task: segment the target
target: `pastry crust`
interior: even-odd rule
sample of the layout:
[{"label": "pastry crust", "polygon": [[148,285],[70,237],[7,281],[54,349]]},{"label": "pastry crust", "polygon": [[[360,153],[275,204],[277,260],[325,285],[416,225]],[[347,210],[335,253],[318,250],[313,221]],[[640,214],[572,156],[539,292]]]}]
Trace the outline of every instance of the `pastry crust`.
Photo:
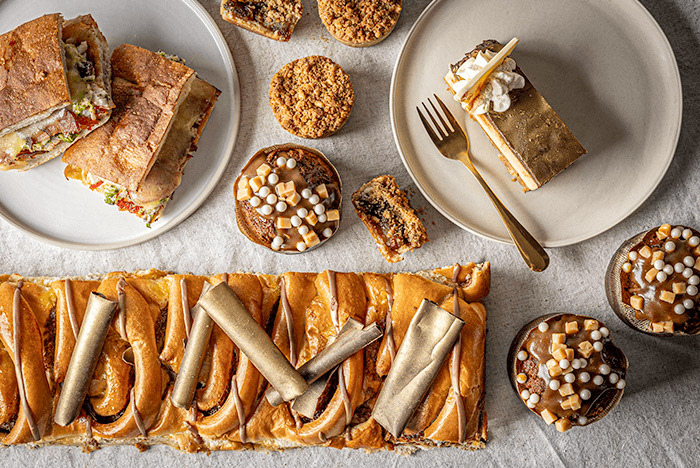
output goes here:
[{"label": "pastry crust", "polygon": [[351,47],[367,47],[377,44],[385,39],[394,29],[398,21],[402,8],[402,0],[318,0],[318,6],[319,14],[324,25],[331,35],[340,42]]},{"label": "pastry crust", "polygon": [[[241,273],[213,276],[174,275],[156,271],[131,273],[115,272],[99,278],[24,278],[22,287],[23,331],[33,338],[22,345],[22,354],[29,404],[38,422],[46,427],[41,440],[34,443],[23,419],[13,380],[0,373],[0,414],[10,418],[0,428],[6,434],[3,443],[84,445],[90,450],[105,444],[166,444],[185,451],[244,449],[281,449],[313,445],[320,446],[403,450],[450,445],[465,449],[481,448],[485,442],[484,377],[485,309],[482,302],[489,291],[490,276],[489,263],[457,266],[411,274],[339,273],[288,273],[276,276]],[[189,411],[172,406],[169,395],[182,358],[185,331],[183,306],[194,307],[204,281],[214,284],[225,280],[255,319],[269,333],[277,346],[297,368],[326,348],[336,329],[336,320],[341,324],[351,317],[367,324],[392,325],[383,338],[346,360],[329,381],[312,420],[292,413],[289,402],[273,408],[263,396],[268,383],[218,327],[214,326],[193,407]],[[466,411],[466,435],[461,443],[457,434],[458,416],[446,361],[406,432],[398,439],[389,435],[369,416],[383,381],[391,365],[390,347],[398,348],[419,303],[427,297],[451,312],[455,296],[466,324],[462,332],[459,384]],[[68,299],[72,300],[74,317],[81,324],[88,294],[95,290],[116,301],[119,279],[125,278],[126,309],[118,312],[111,327],[88,393],[89,409],[67,428],[50,422],[74,343]],[[0,301],[5,304],[22,278],[16,275],[0,277]],[[49,361],[41,358],[46,350],[40,339],[45,328],[55,340],[56,351]],[[4,327],[1,331],[0,363],[15,360]],[[284,293],[292,317],[286,317],[279,300]],[[51,315],[45,312],[55,310],[55,324],[34,318]],[[123,312],[127,341],[121,337],[119,323]],[[141,436],[137,418],[143,422],[148,436]],[[131,347],[133,358],[123,351]],[[182,299],[183,283],[188,294]],[[5,305],[0,312],[13,310]]]}]

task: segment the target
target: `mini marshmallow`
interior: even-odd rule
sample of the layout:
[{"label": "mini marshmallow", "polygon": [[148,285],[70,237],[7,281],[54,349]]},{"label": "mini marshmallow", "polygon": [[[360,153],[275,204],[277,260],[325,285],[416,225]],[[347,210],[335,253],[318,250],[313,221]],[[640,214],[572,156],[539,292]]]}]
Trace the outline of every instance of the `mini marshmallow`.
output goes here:
[{"label": "mini marshmallow", "polygon": [[686,289],[686,293],[691,296],[696,296],[698,293],[698,287],[694,285],[688,285]]},{"label": "mini marshmallow", "polygon": [[591,332],[591,339],[595,340],[596,341],[600,340],[602,338],[602,334],[599,330],[595,330]]},{"label": "mini marshmallow", "polygon": [[633,268],[631,263],[627,262],[623,264],[622,269],[625,273],[629,273],[631,272]]},{"label": "mini marshmallow", "polygon": [[262,202],[262,200],[257,196],[253,196],[249,201],[250,204],[255,208],[257,208]]},{"label": "mini marshmallow", "polygon": [[681,273],[684,271],[685,267],[682,263],[679,262],[674,265],[674,271],[677,273]]},{"label": "mini marshmallow", "polygon": [[683,305],[685,309],[692,309],[694,306],[694,301],[690,299],[686,299],[683,301]]},{"label": "mini marshmallow", "polygon": [[315,188],[315,190],[318,194],[320,197],[324,199],[329,197],[328,191],[326,186],[325,184],[321,184]]},{"label": "mini marshmallow", "polygon": [[593,343],[593,349],[598,352],[602,351],[603,347],[603,344],[599,341],[597,341]]},{"label": "mini marshmallow", "polygon": [[664,244],[664,248],[666,252],[674,252],[676,248],[676,244],[674,242],[670,241],[669,241]]},{"label": "mini marshmallow", "polygon": [[318,215],[318,221],[321,223],[325,223],[327,220],[327,215],[325,213],[321,213],[323,214]]},{"label": "mini marshmallow", "polygon": [[674,273],[674,269],[672,265],[668,264],[666,264],[663,269],[663,272],[667,274],[667,275],[671,275]]},{"label": "mini marshmallow", "polygon": [[696,236],[692,236],[688,241],[688,243],[691,247],[695,247],[699,245],[700,245],[700,237]]},{"label": "mini marshmallow", "polygon": [[264,163],[263,162],[256,170],[257,175],[258,175],[263,178],[265,178],[271,172],[271,168],[268,164]]},{"label": "mini marshmallow", "polygon": [[570,363],[567,359],[563,359],[559,361],[559,367],[563,370],[567,369],[570,365]]},{"label": "mini marshmallow", "polygon": [[309,232],[309,227],[305,225],[303,225],[298,228],[298,230],[299,234],[303,236]]},{"label": "mini marshmallow", "polygon": [[284,157],[278,157],[276,161],[276,165],[279,167],[285,166],[287,161],[288,160]]},{"label": "mini marshmallow", "polygon": [[339,210],[335,209],[334,210],[330,210],[326,212],[327,217],[328,221],[339,221],[340,217],[340,213]]},{"label": "mini marshmallow", "polygon": [[656,270],[661,270],[664,268],[665,264],[666,263],[662,260],[656,260],[653,264],[654,268],[658,269]]},{"label": "mini marshmallow", "polygon": [[524,384],[527,380],[527,375],[523,373],[519,373],[516,377],[516,381],[519,383]]},{"label": "mini marshmallow", "polygon": [[269,205],[263,205],[259,210],[260,213],[266,216],[270,215],[273,211],[273,208]]},{"label": "mini marshmallow", "polygon": [[626,386],[626,381],[623,379],[621,379],[617,382],[616,387],[616,388],[621,390],[625,388]]},{"label": "mini marshmallow", "polygon": [[303,242],[298,242],[296,245],[297,250],[300,252],[301,252],[305,251],[307,247],[305,243]]},{"label": "mini marshmallow", "polygon": [[275,206],[276,211],[281,212],[282,212],[286,211],[287,207],[287,205],[285,202],[281,201],[279,201]]},{"label": "mini marshmallow", "polygon": [[518,360],[523,361],[527,360],[528,354],[526,351],[522,350],[517,354],[517,355]]},{"label": "mini marshmallow", "polygon": [[301,199],[300,195],[295,191],[286,197],[286,202],[291,206],[296,206],[299,202]]},{"label": "mini marshmallow", "polygon": [[[557,391],[560,387],[561,383],[557,380],[551,380],[549,384],[549,388],[554,391]],[[568,373],[567,375],[569,375]]]},{"label": "mini marshmallow", "polygon": [[682,276],[688,279],[690,279],[693,275],[693,270],[690,268],[685,268],[682,273]]},{"label": "mini marshmallow", "polygon": [[579,380],[583,383],[587,383],[589,382],[591,378],[589,373],[587,372],[581,372],[579,375]]},{"label": "mini marshmallow", "polygon": [[687,240],[691,238],[693,234],[692,231],[692,230],[685,228],[682,233],[682,237]]},{"label": "mini marshmallow", "polygon": [[599,368],[599,370],[600,374],[604,375],[608,375],[611,371],[611,370],[610,366],[606,364],[602,364]]},{"label": "mini marshmallow", "polygon": [[652,251],[650,247],[645,245],[639,250],[639,254],[643,257],[646,258],[650,258],[652,255]]},{"label": "mini marshmallow", "polygon": [[289,158],[286,162],[286,166],[288,169],[292,169],[296,167],[297,163],[295,159]]},{"label": "mini marshmallow", "polygon": [[280,216],[275,220],[275,224],[276,228],[281,229],[287,229],[291,228],[291,224],[289,218]]},{"label": "mini marshmallow", "polygon": [[583,400],[588,400],[591,398],[591,394],[590,390],[586,389],[582,389],[580,393],[580,398]]},{"label": "mini marshmallow", "polygon": [[320,198],[318,195],[314,194],[313,193],[308,199],[311,204],[315,205],[319,203],[320,202]]},{"label": "mini marshmallow", "polygon": [[540,400],[540,395],[536,393],[533,393],[529,396],[528,401],[534,404],[537,404]]},{"label": "mini marshmallow", "polygon": [[284,239],[280,236],[276,236],[273,240],[271,244],[271,247],[276,250],[280,248],[284,242]]},{"label": "mini marshmallow", "polygon": [[564,376],[564,378],[565,382],[569,383],[573,383],[576,379],[575,375],[573,373],[569,373]]},{"label": "mini marshmallow", "polygon": [[678,227],[675,227],[671,232],[671,237],[675,239],[677,239],[681,237],[682,233],[682,229]]},{"label": "mini marshmallow", "polygon": [[683,260],[684,265],[687,267],[693,267],[695,263],[695,259],[691,256],[686,256]]},{"label": "mini marshmallow", "polygon": [[628,255],[629,260],[634,261],[636,261],[638,257],[638,253],[635,251],[630,251]]},{"label": "mini marshmallow", "polygon": [[292,216],[291,219],[292,226],[297,227],[301,226],[302,222],[301,218],[298,216]]},{"label": "mini marshmallow", "polygon": [[544,333],[545,332],[549,329],[549,325],[545,322],[541,322],[538,326],[538,329],[539,331]]},{"label": "mini marshmallow", "polygon": [[275,173],[271,173],[270,175],[269,173],[267,180],[269,185],[274,185],[278,183],[279,181],[279,176]]},{"label": "mini marshmallow", "polygon": [[325,210],[325,207],[321,204],[316,204],[314,207],[314,212],[318,215],[324,214]]},{"label": "mini marshmallow", "polygon": [[593,378],[593,382],[594,384],[599,386],[603,384],[604,380],[602,376],[598,375],[597,375]]},{"label": "mini marshmallow", "polygon": [[275,194],[271,193],[268,195],[267,195],[265,199],[268,204],[272,205],[276,203],[277,201],[277,197]]},{"label": "mini marshmallow", "polygon": [[698,286],[696,285],[700,284],[700,276],[696,275],[694,275],[689,278],[688,279],[688,284]]},{"label": "mini marshmallow", "polygon": [[681,304],[676,304],[678,305],[674,306],[674,313],[678,314],[676,315],[681,315],[685,313],[685,307]]},{"label": "mini marshmallow", "polygon": [[302,207],[297,210],[297,215],[301,218],[305,218],[308,214],[308,210],[305,208]]},{"label": "mini marshmallow", "polygon": [[259,189],[258,194],[260,197],[265,198],[269,195],[271,194],[271,190],[268,186],[264,186]]},{"label": "mini marshmallow", "polygon": [[608,329],[605,327],[601,327],[599,331],[600,331],[603,337],[608,337],[610,333]]},{"label": "mini marshmallow", "polygon": [[310,189],[306,188],[302,190],[301,195],[304,199],[309,199],[312,195],[312,193]]},{"label": "mini marshmallow", "polygon": [[609,376],[609,382],[612,384],[616,384],[619,380],[619,375],[614,373],[611,373]]},{"label": "mini marshmallow", "polygon": [[332,236],[333,232],[331,228],[325,228],[322,233],[324,237],[326,237],[327,238]]}]

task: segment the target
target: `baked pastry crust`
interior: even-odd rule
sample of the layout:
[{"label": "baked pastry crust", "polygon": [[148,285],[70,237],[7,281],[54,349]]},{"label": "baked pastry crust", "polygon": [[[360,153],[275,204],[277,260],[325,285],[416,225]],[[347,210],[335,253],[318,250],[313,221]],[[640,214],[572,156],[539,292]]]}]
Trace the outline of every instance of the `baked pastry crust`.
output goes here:
[{"label": "baked pastry crust", "polygon": [[222,0],[220,11],[222,18],[228,22],[253,32],[275,40],[285,42],[289,40],[297,23],[302,16],[303,6],[301,0],[266,0],[250,1]]},{"label": "baked pastry crust", "polygon": [[377,44],[386,38],[394,29],[398,21],[402,8],[402,0],[318,0],[318,6],[319,14],[324,25],[331,35],[340,42],[351,47],[367,47]]},{"label": "baked pastry crust", "polygon": [[[486,313],[483,301],[490,288],[490,264],[469,264],[409,274],[343,273],[287,273],[278,276],[243,273],[208,276],[176,275],[154,270],[134,273],[117,272],[94,278],[22,278],[17,275],[0,277],[0,314],[12,314],[11,298],[21,280],[22,340],[21,349],[29,408],[41,430],[41,439],[34,441],[24,420],[12,372],[0,374],[0,429],[4,433],[3,444],[81,445],[90,450],[106,444],[166,444],[187,452],[238,449],[282,449],[312,445],[350,448],[410,450],[420,447],[454,446],[465,449],[482,448],[486,439],[486,417],[484,407],[484,364]],[[175,407],[168,398],[184,352],[185,331],[183,306],[194,307],[205,280],[215,285],[225,280],[254,318],[268,332],[277,346],[298,368],[326,347],[335,327],[331,315],[331,304],[336,304],[340,324],[352,317],[366,324],[392,325],[384,337],[342,363],[351,414],[346,415],[346,402],[335,378],[330,380],[312,420],[293,414],[288,402],[273,408],[263,396],[268,382],[215,324],[194,405],[189,411]],[[458,379],[466,410],[466,436],[461,444],[457,435],[458,419],[447,361],[442,367],[429,392],[401,438],[392,438],[370,417],[374,401],[391,366],[393,349],[398,349],[418,305],[425,297],[451,311],[455,296],[464,322]],[[97,291],[116,301],[116,284],[124,278],[126,341],[120,337],[117,314],[111,327],[89,389],[86,409],[70,426],[62,427],[50,422],[75,342],[70,315],[80,326],[90,291]],[[0,368],[13,362],[11,329],[1,327]],[[291,313],[291,331],[279,302],[284,293]],[[148,436],[141,436],[135,416],[141,417]],[[133,352],[133,368],[123,357],[130,346]],[[186,285],[187,295],[183,301],[182,284]],[[290,340],[295,346],[294,357],[290,352]]]}]

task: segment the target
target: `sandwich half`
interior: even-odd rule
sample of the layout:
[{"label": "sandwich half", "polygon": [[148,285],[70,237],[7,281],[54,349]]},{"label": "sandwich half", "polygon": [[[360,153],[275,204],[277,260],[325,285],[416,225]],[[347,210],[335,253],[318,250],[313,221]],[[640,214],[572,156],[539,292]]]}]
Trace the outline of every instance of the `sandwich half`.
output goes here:
[{"label": "sandwich half", "polygon": [[106,203],[135,214],[145,220],[148,226],[158,219],[174,191],[180,184],[184,168],[193,152],[220,93],[218,89],[196,76],[195,72],[175,57],[153,52],[128,44],[122,44],[114,51],[111,59],[113,96],[116,107],[107,123],[73,146],[64,154],[63,161],[68,164],[65,170],[66,177],[80,181],[91,189],[102,194]]},{"label": "sandwich half", "polygon": [[84,15],[64,22],[61,14],[49,14],[24,24],[0,37],[0,170],[16,170],[25,171],[57,157],[75,142],[106,122],[113,107],[110,86],[110,68],[107,42],[91,15]]}]

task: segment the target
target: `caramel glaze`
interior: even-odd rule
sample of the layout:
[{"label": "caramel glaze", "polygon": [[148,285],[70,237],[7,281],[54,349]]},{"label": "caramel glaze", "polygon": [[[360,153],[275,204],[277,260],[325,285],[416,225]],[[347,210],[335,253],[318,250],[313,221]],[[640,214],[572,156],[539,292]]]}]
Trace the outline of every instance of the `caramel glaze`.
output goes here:
[{"label": "caramel glaze", "polygon": [[[481,302],[489,290],[489,266],[469,264],[457,269],[450,267],[424,274],[287,273],[281,276],[241,274],[217,276],[168,275],[155,271],[136,274],[112,273],[100,281],[62,280],[43,286],[26,281],[22,293],[22,342],[21,351],[29,408],[43,434],[41,442],[98,444],[102,439],[112,439],[114,443],[167,444],[188,451],[253,447],[278,448],[308,444],[371,449],[391,448],[402,444],[445,445],[476,449],[485,441],[485,417],[483,405],[485,310]],[[290,358],[290,343],[297,349],[297,368],[321,351],[351,316],[365,324],[376,323],[393,329],[389,336],[348,358],[330,380],[313,419],[300,417],[298,427],[288,402],[273,409],[263,396],[267,382],[219,328],[214,327],[200,377],[195,403],[189,411],[174,407],[169,399],[173,374],[177,374],[186,342],[185,309],[195,305],[205,280],[213,284],[225,280],[256,320],[269,331],[275,344]],[[398,348],[417,306],[424,296],[459,314],[468,324],[462,332],[459,359],[447,361],[412,422],[411,428],[400,439],[391,438],[369,415],[391,362],[391,347]],[[50,423],[51,406],[57,401],[60,385],[52,392],[46,375],[53,375],[62,383],[75,342],[72,320],[80,327],[90,291],[98,291],[114,301],[119,296],[117,284],[122,280],[125,341],[119,334],[119,316],[115,316],[87,397],[93,422],[83,413],[67,428]],[[14,443],[34,440],[19,401],[17,382],[0,374],[0,416],[16,422],[4,439]],[[13,365],[11,306],[15,288],[5,276],[0,281],[0,366]],[[40,327],[33,318],[40,297],[54,298],[56,354],[45,372]],[[466,421],[463,434],[450,376],[457,363],[459,391],[463,398]],[[167,311],[167,322],[159,326],[157,320],[162,310]],[[87,441],[84,434],[92,429],[94,441]],[[162,345],[157,345],[155,335],[164,334]],[[287,306],[280,299],[284,290]]]},{"label": "caramel glaze", "polygon": [[[698,305],[699,295],[691,296],[686,293],[676,295],[673,303],[661,301],[659,296],[662,290],[671,291],[673,283],[688,284],[688,279],[674,270],[663,283],[654,278],[651,282],[646,280],[645,276],[649,270],[653,268],[653,262],[652,257],[646,258],[639,254],[640,249],[647,245],[653,252],[661,250],[665,253],[663,260],[666,264],[675,265],[679,263],[683,264],[684,258],[690,256],[696,261],[700,256],[700,249],[689,245],[687,241],[682,238],[676,239],[669,238],[660,239],[657,233],[657,227],[647,233],[639,243],[631,248],[629,252],[636,251],[638,255],[636,261],[630,262],[634,268],[628,274],[621,270],[622,294],[623,302],[630,306],[630,298],[635,295],[641,296],[644,300],[643,310],[635,310],[637,320],[648,320],[652,322],[672,321],[675,329],[682,330],[696,329],[700,324],[700,309]],[[681,314],[674,313],[674,307],[687,299],[694,301],[694,307]],[[663,245],[669,241],[673,241],[677,248],[672,252],[666,252]],[[690,267],[694,275],[699,275],[700,271]],[[698,231],[691,229],[693,236],[700,236]],[[621,254],[627,255],[628,251]]]}]

